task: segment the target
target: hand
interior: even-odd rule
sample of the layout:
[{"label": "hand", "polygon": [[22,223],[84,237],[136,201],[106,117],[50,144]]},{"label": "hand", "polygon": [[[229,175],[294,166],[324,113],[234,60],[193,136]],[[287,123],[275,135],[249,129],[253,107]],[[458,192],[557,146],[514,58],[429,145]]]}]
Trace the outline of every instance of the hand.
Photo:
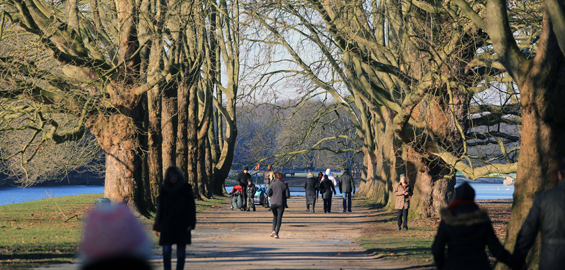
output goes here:
[{"label": "hand", "polygon": [[155,234],[158,238],[159,236],[159,232],[158,231],[154,231]]},{"label": "hand", "polygon": [[408,195],[408,192],[404,192],[404,195]]}]

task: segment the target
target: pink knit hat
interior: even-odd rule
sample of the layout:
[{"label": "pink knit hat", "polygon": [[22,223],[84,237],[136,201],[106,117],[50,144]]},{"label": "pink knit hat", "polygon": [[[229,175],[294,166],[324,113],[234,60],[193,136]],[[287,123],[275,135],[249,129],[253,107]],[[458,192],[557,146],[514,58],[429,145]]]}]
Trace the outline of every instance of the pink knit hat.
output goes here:
[{"label": "pink knit hat", "polygon": [[119,256],[137,256],[144,258],[150,255],[151,249],[151,244],[144,230],[136,218],[125,204],[118,204],[116,205],[106,205],[99,207],[93,209],[87,216],[82,239],[80,245],[79,252],[83,260],[87,262]]}]

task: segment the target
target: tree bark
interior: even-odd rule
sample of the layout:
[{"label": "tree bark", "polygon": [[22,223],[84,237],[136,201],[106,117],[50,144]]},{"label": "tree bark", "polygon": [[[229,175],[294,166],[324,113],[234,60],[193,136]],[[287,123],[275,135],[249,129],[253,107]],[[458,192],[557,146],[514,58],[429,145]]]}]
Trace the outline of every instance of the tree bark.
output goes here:
[{"label": "tree bark", "polygon": [[[508,227],[505,247],[510,250],[514,249],[517,234],[533,203],[535,196],[542,191],[553,187],[558,183],[557,175],[558,159],[565,157],[565,113],[562,108],[565,103],[565,96],[562,91],[565,84],[565,58],[559,48],[556,37],[552,29],[548,14],[544,12],[542,33],[539,40],[537,52],[528,72],[519,84],[522,110],[522,126],[521,144],[511,217]],[[539,247],[534,247],[531,251],[528,259],[529,267],[537,267],[537,260],[539,252]]]},{"label": "tree bark", "polygon": [[141,214],[148,215],[148,205],[151,199],[144,196],[143,184],[141,174],[142,165],[139,130],[141,123],[134,118],[121,114],[115,114],[113,115],[97,115],[88,120],[87,126],[98,141],[101,147],[106,152],[106,170],[104,196],[114,202],[124,202],[132,207],[135,205]]},{"label": "tree bark", "polygon": [[162,165],[165,169],[176,165],[176,147],[177,123],[178,119],[177,114],[177,93],[176,89],[179,85],[173,84],[165,86],[162,98],[161,130],[162,138]]},{"label": "tree bark", "polygon": [[148,119],[146,165],[147,163],[147,171],[150,185],[152,204],[156,206],[158,194],[163,180],[162,152],[161,151],[162,142],[161,131],[161,96],[159,87],[155,86],[154,88],[147,92],[148,103],[147,110]]}]

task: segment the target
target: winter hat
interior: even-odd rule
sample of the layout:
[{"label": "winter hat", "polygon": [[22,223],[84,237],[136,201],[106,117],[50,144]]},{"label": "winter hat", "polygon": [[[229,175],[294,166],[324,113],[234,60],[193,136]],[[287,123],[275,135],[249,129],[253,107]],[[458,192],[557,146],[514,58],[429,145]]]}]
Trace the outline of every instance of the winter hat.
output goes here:
[{"label": "winter hat", "polygon": [[474,200],[475,196],[475,192],[473,188],[466,182],[463,182],[459,187],[455,188],[455,200],[465,200],[469,201]]},{"label": "winter hat", "polygon": [[248,166],[246,166],[242,169],[245,170],[249,171],[247,170],[249,170]]},{"label": "winter hat", "polygon": [[102,207],[97,207],[88,213],[79,250],[79,252],[85,264],[117,257],[136,257],[144,259],[150,255],[151,251],[151,244],[144,230],[136,218],[125,204],[118,204],[116,205],[105,205]]},{"label": "winter hat", "polygon": [[400,173],[399,178],[405,177],[405,174],[401,174]]}]

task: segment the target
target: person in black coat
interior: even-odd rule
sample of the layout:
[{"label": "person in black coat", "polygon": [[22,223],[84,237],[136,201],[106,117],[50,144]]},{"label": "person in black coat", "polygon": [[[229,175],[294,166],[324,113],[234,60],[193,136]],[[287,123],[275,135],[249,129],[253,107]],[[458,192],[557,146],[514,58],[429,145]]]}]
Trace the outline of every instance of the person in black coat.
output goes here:
[{"label": "person in black coat", "polygon": [[269,189],[268,194],[271,198],[271,207],[273,215],[272,232],[269,236],[279,239],[279,236],[278,236],[282,222],[282,218],[288,198],[290,197],[290,192],[287,185],[281,180],[284,176],[280,171],[275,174],[276,181],[271,182]]},{"label": "person in black coat", "polygon": [[539,257],[539,270],[565,269],[565,228],[564,224],[565,220],[565,179],[565,159],[561,159],[559,165],[557,187],[547,190],[541,192],[536,196],[532,206],[518,234],[514,251],[514,257],[521,259],[520,263],[524,265],[529,250],[534,244],[539,231],[541,234],[541,249]]},{"label": "person in black coat", "polygon": [[322,193],[323,200],[324,206],[324,213],[331,213],[332,191],[334,196],[336,193],[335,187],[332,181],[330,180],[329,179],[327,175],[324,175],[323,179],[320,185],[320,193]]},{"label": "person in black coat", "polygon": [[196,224],[196,210],[192,187],[183,176],[182,171],[176,167],[170,167],[166,170],[164,181],[157,200],[157,210],[153,229],[158,238],[160,233],[159,243],[163,248],[163,252],[164,270],[171,270],[171,261],[172,245],[176,243],[177,249],[177,270],[183,270],[186,253],[186,245],[191,244],[191,230],[193,230]]},{"label": "person in black coat", "polygon": [[256,186],[253,183],[251,178],[249,178],[248,181],[248,185],[246,189],[248,203],[247,201],[248,208],[245,210],[250,211],[252,207],[254,212],[255,210],[256,212],[256,206],[255,208],[254,200],[255,194],[257,190]]},{"label": "person in black coat", "polygon": [[315,205],[316,199],[318,195],[317,193],[319,188],[319,183],[318,179],[314,175],[311,169],[308,173],[307,178],[305,181],[304,185],[305,191],[307,212],[311,211],[310,210],[310,205],[312,205],[312,212],[315,213]]},{"label": "person in black coat", "polygon": [[236,183],[240,185],[243,189],[243,203],[242,207],[243,211],[247,210],[247,196],[246,189],[247,191],[248,180],[251,180],[252,178],[250,174],[248,172],[248,166],[244,167],[243,171],[239,173],[236,179]]},{"label": "person in black coat", "polygon": [[[448,207],[440,210],[442,220],[439,225],[437,234],[432,245],[432,251],[436,265],[438,269],[457,269],[459,270],[490,269],[488,257],[484,247],[488,246],[491,253],[495,257],[500,261],[512,267],[516,267],[516,262],[507,250],[502,246],[494,232],[490,219],[486,210],[481,209],[474,203],[475,191],[469,184],[465,182],[455,190],[455,199]],[[445,251],[446,244],[448,248],[446,258]]]},{"label": "person in black coat", "polygon": [[346,168],[343,172],[342,176],[339,179],[339,189],[340,191],[343,195],[343,212],[347,212],[345,211],[351,212],[351,210],[352,204],[351,206],[352,200],[351,195],[355,193],[355,186],[353,177],[350,174],[348,169]]}]

